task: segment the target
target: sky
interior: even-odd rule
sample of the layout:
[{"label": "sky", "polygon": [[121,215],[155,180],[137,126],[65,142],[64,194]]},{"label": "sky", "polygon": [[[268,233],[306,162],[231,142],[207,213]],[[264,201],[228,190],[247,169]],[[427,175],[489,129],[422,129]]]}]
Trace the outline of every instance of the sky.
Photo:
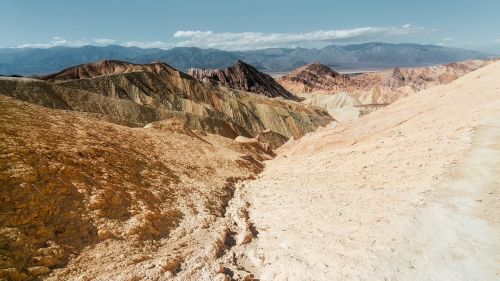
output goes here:
[{"label": "sky", "polygon": [[100,46],[112,44],[147,48],[153,47],[166,49],[179,46],[190,46],[231,50],[248,50],[275,47],[320,47],[333,44],[345,44],[367,42],[409,43],[434,44],[471,49],[500,54],[500,0],[397,0],[341,0],[299,0],[266,0],[178,0],[174,1],[146,0],[137,1],[125,0],[87,0],[83,1],[43,0],[0,0],[1,11],[0,24],[3,28],[0,38],[0,47],[39,47],[96,45]]}]

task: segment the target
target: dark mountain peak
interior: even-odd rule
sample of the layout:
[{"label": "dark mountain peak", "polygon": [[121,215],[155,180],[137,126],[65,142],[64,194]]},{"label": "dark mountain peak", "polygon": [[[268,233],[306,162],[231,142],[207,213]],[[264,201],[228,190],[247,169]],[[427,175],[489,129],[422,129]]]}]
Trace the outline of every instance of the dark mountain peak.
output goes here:
[{"label": "dark mountain peak", "polygon": [[261,72],[251,65],[246,63],[239,59],[233,66],[223,69],[214,69],[210,70],[196,69],[189,69],[187,73],[199,80],[215,83],[230,88],[251,92],[271,97],[281,97],[287,99],[298,100],[298,98],[286,90],[280,85],[269,75]]},{"label": "dark mountain peak", "polygon": [[237,60],[237,61],[233,66],[226,68],[229,69],[237,69],[245,72],[252,73],[257,73],[257,72],[261,73],[253,66],[241,60]]},{"label": "dark mountain peak", "polygon": [[253,66],[240,59],[238,59],[235,64],[234,66],[235,66],[239,65],[248,67],[253,68]]}]

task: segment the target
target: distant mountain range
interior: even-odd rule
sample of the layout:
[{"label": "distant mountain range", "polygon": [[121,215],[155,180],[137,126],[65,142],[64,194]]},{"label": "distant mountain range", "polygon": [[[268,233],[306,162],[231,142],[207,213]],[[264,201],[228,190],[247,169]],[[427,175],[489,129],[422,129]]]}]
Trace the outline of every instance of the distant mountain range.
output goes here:
[{"label": "distant mountain range", "polygon": [[137,63],[164,62],[180,70],[185,71],[190,68],[226,68],[241,60],[253,65],[258,69],[267,73],[278,72],[287,72],[312,62],[318,62],[338,70],[370,69],[400,66],[421,66],[454,62],[472,59],[482,59],[494,57],[491,55],[476,51],[432,45],[373,43],[366,43],[342,46],[333,45],[318,49],[296,48],[274,48],[250,51],[226,51],[215,49],[203,49],[192,47],[180,47],[166,50],[160,49],[146,49],[113,45],[104,47],[86,46],[76,48],[68,47],[56,47],[44,49],[30,48],[0,48],[0,74],[7,75],[30,75],[51,73],[72,66],[105,59],[122,60]]}]

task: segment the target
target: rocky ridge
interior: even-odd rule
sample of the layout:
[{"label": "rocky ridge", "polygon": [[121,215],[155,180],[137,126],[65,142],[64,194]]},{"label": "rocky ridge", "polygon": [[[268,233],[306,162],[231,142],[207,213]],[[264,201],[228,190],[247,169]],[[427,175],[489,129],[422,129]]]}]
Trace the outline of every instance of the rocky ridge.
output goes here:
[{"label": "rocky ridge", "polygon": [[7,77],[0,78],[0,184],[0,279],[15,280],[105,280],[144,279],[213,280],[219,272],[211,269],[215,260],[231,246],[231,235],[225,210],[238,181],[253,177],[263,169],[262,161],[273,159],[274,151],[291,137],[297,138],[333,120],[326,111],[291,101],[270,98],[217,85],[208,85],[162,63],[139,65],[118,61],[103,61],[70,68],[38,79]]},{"label": "rocky ridge", "polygon": [[252,66],[240,60],[238,60],[236,64],[228,68],[222,69],[189,69],[187,73],[196,78],[205,82],[215,83],[229,88],[241,90],[258,94],[273,98],[277,97],[281,97],[285,99],[298,100],[298,98],[286,90],[269,75],[261,72]]},{"label": "rocky ridge", "polygon": [[425,67],[409,68],[396,68],[389,70],[377,71],[358,74],[353,74],[347,75],[338,73],[324,65],[318,64],[309,64],[303,67],[297,69],[286,75],[281,77],[278,81],[284,88],[293,93],[300,96],[306,96],[311,93],[322,94],[335,94],[341,92],[346,92],[358,98],[362,104],[386,104],[391,103],[400,98],[429,87],[448,83],[472,71],[492,63],[495,60],[476,60],[449,64]]},{"label": "rocky ridge", "polygon": [[[219,239],[224,239],[225,222],[221,219],[236,182],[241,179],[252,177],[263,168],[261,161],[271,159],[274,155],[271,150],[263,151],[261,143],[238,143],[229,138],[190,129],[176,119],[170,119],[151,124],[145,128],[133,128],[110,123],[80,112],[43,107],[0,95],[0,238],[0,279],[15,280],[36,280],[40,278],[51,280],[120,280],[146,277],[161,280],[174,277],[197,280],[203,277],[193,264],[209,264],[227,246]],[[204,278],[212,279],[216,272],[208,272]],[[119,267],[119,271],[112,270],[113,265]]]},{"label": "rocky ridge", "polygon": [[297,138],[332,120],[328,113],[320,108],[308,107],[296,102],[265,97],[216,85],[209,85],[199,81],[186,74],[176,70],[163,63],[140,65],[117,61],[105,61],[92,64],[82,65],[39,78],[46,80],[0,78],[0,93],[23,100],[54,108],[79,111],[101,116],[106,120],[125,125],[138,126],[174,117],[186,120],[186,124],[192,125],[191,129],[212,128],[209,132],[226,131],[229,127],[233,132],[226,136],[245,135],[255,136],[260,132],[268,129],[287,137],[293,136]]},{"label": "rocky ridge", "polygon": [[305,94],[313,92],[329,92],[346,91],[354,88],[353,81],[346,75],[341,74],[322,64],[318,63],[311,63],[297,69],[279,78],[278,82],[289,91],[296,94]]},{"label": "rocky ridge", "polygon": [[353,94],[357,96],[364,104],[376,104],[391,103],[399,99],[408,95],[434,86],[447,84],[469,73],[492,63],[496,60],[475,60],[434,66],[415,68],[395,68],[390,70],[375,72],[370,72],[352,77],[353,82],[361,87],[353,91]]},{"label": "rocky ridge", "polygon": [[401,98],[433,86],[447,84],[468,73],[489,64],[495,60],[469,61],[428,67],[414,68],[395,68],[391,70],[376,71],[358,74],[341,74],[336,72],[324,65],[318,64],[309,64],[279,78],[278,82],[285,88],[298,96],[303,97],[302,103],[321,107],[326,109],[332,117],[341,122],[349,121],[383,107]]}]

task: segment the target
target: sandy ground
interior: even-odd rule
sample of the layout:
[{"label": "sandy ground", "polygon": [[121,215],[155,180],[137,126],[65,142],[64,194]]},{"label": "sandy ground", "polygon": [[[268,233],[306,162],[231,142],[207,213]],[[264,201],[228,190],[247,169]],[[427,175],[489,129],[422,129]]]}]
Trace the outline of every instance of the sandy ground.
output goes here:
[{"label": "sandy ground", "polygon": [[253,239],[232,247],[233,266],[252,273],[260,280],[500,280],[500,63],[494,63],[471,73],[447,85],[434,87],[398,101],[390,106],[351,122],[321,130],[286,146],[280,156],[267,163],[267,167],[257,180],[245,183],[237,192],[235,203],[248,213],[248,228],[253,230]]}]

